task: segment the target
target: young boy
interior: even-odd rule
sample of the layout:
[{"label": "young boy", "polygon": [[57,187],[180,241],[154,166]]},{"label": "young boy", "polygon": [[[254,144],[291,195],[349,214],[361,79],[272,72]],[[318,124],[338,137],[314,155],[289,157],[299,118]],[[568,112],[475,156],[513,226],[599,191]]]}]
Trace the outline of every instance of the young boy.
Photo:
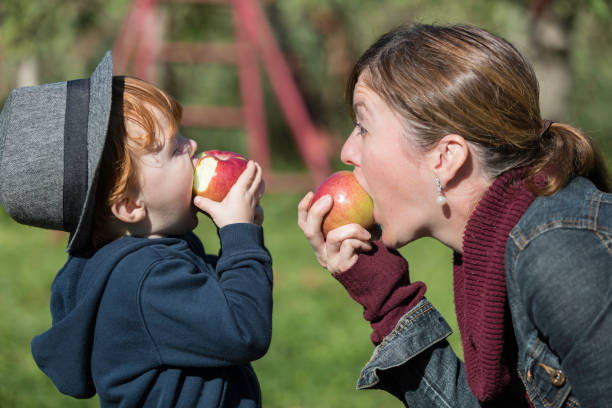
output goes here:
[{"label": "young boy", "polygon": [[[261,407],[260,387],[250,363],[266,354],[271,336],[272,286],[271,256],[264,246],[258,203],[264,189],[259,165],[251,161],[226,198],[219,203],[191,196],[196,145],[177,131],[182,109],[171,97],[152,85],[134,78],[112,77],[112,60],[109,52],[90,78],[13,90],[0,115],[0,201],[9,214],[20,223],[69,231],[68,260],[53,282],[51,299],[52,327],[32,340],[32,353],[37,364],[50,377],[61,392],[82,399],[98,394],[101,406],[142,407]],[[192,232],[198,223],[196,206],[210,216],[217,226],[222,248],[218,257],[206,254],[201,242]]]}]

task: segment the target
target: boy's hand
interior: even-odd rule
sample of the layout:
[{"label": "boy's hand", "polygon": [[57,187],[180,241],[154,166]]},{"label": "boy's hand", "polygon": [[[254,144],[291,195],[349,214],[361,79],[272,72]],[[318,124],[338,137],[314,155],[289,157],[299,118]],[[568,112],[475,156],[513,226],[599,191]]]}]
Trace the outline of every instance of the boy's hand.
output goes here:
[{"label": "boy's hand", "polygon": [[360,251],[367,251],[372,249],[369,241],[372,237],[370,233],[358,224],[350,224],[342,226],[330,231],[325,239],[322,232],[322,224],[324,216],[331,210],[333,202],[330,196],[325,196],[320,199],[308,209],[314,194],[310,192],[298,203],[298,224],[312,247],[319,263],[333,274],[344,272],[354,265]]},{"label": "boy's hand", "polygon": [[197,207],[210,216],[219,229],[231,223],[255,223],[259,225],[263,222],[263,210],[259,204],[260,199],[264,193],[265,187],[262,177],[262,170],[260,166],[253,161],[249,161],[246,168],[232,187],[225,198],[220,203],[197,195],[194,199],[194,203]]},{"label": "boy's hand", "polygon": [[263,225],[264,217],[264,211],[262,206],[261,206],[258,201],[256,208],[255,206],[255,213],[253,223],[261,226]]}]

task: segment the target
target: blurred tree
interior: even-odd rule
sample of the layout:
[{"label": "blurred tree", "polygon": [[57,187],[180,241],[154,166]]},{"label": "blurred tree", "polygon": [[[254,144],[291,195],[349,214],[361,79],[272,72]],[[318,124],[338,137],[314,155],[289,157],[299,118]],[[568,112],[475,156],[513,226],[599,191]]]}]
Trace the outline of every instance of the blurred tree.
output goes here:
[{"label": "blurred tree", "polygon": [[[596,136],[612,157],[612,142],[605,136],[612,131],[607,111],[612,99],[612,39],[611,8],[609,0],[372,0],[262,0],[280,43],[292,66],[295,77],[303,90],[309,110],[319,125],[333,135],[338,148],[351,127],[344,103],[344,89],[346,78],[355,59],[382,33],[397,25],[416,22],[435,23],[465,23],[479,25],[510,39],[532,62],[541,83],[543,114],[553,119],[575,123]],[[31,0],[1,0],[0,8],[0,95],[4,95],[17,84],[18,75],[25,81],[49,82],[82,75],[93,68],[104,51],[111,48],[130,2],[126,0]],[[170,22],[171,35],[189,40],[205,35],[212,40],[231,40],[233,32],[226,19],[211,7],[202,12],[194,12],[193,6],[177,5]],[[200,89],[204,83],[219,84],[220,91],[207,92],[208,98],[233,101],[230,97],[237,88],[227,70],[186,73],[182,71],[165,70],[167,88],[181,98],[189,96],[178,84],[189,83]],[[270,132],[287,132],[273,101],[269,101]],[[290,147],[278,150],[280,155],[287,155]]]},{"label": "blurred tree", "polygon": [[522,6],[527,10],[528,20],[528,36],[529,40],[525,52],[538,73],[541,87],[541,100],[543,115],[555,120],[565,120],[568,115],[573,87],[572,62],[573,40],[576,35],[575,30],[581,15],[588,14],[596,16],[600,24],[605,24],[610,16],[610,9],[604,0],[521,0]]},{"label": "blurred tree", "polygon": [[[612,56],[612,39],[611,8],[607,0],[502,0],[498,1],[472,0],[451,1],[443,0],[396,0],[355,2],[351,0],[284,0],[269,2],[268,9],[283,45],[291,58],[295,73],[304,89],[315,117],[332,129],[337,141],[343,140],[350,128],[343,103],[343,92],[347,74],[358,55],[381,34],[397,25],[418,22],[443,24],[462,23],[479,25],[503,36],[515,44],[532,63],[540,81],[542,114],[552,119],[576,124],[594,135],[612,158],[612,143],[606,135],[612,131],[612,125],[603,111],[612,101],[612,83],[604,81]],[[596,106],[597,116],[590,105]],[[599,89],[592,85],[596,79]]]},{"label": "blurred tree", "polygon": [[3,0],[0,4],[0,49],[2,53],[3,76],[0,80],[0,90],[4,94],[16,85],[17,77],[27,75],[30,81],[41,82],[60,80],[75,75],[81,75],[87,68],[95,66],[105,49],[111,49],[114,36],[127,5],[124,0],[37,0],[33,1]]},{"label": "blurred tree", "polygon": [[[351,128],[343,98],[346,78],[356,58],[380,35],[396,25],[416,22],[445,24],[466,23],[481,26],[507,38],[532,61],[541,83],[544,116],[577,125],[596,138],[612,164],[612,122],[609,111],[612,101],[612,2],[606,0],[258,0],[263,3],[285,53],[290,59],[294,74],[302,89],[313,117],[334,135],[338,149]],[[58,81],[89,74],[105,51],[112,47],[131,0],[0,0],[0,108],[10,90],[21,83]],[[48,286],[34,273],[27,280],[17,281],[22,287],[20,301],[34,302],[25,306],[6,296],[5,309],[16,312],[23,325],[14,325],[15,319],[8,319],[0,338],[0,406],[82,406],[85,402],[64,400],[33,365],[26,339],[32,335],[33,322],[47,319]],[[302,349],[291,346],[283,335],[276,337],[275,353],[284,357],[261,360],[261,371],[268,370],[268,406],[313,406],[299,400],[299,394],[317,394],[319,406],[335,406],[322,398],[332,395],[341,401],[348,395],[353,373],[342,373],[342,379],[335,382],[325,378],[325,390],[310,369],[295,373],[295,384],[277,376],[279,361],[295,363],[294,354]],[[167,88],[184,102],[203,94],[211,104],[239,104],[237,77],[235,71],[221,66],[199,71],[188,65],[171,70],[160,66]],[[175,40],[233,41],[233,33],[227,13],[210,5],[196,10],[196,5],[173,4],[167,15],[169,35]],[[308,359],[327,375],[330,349],[298,316],[319,318],[318,314],[304,313],[304,298],[294,299],[295,293],[309,297],[321,308],[320,318],[329,318],[331,310],[339,310],[335,303],[326,303],[320,300],[339,302],[342,297],[330,292],[287,291],[299,273],[279,273],[281,303],[292,311],[280,318],[316,339],[309,344],[319,348],[316,357]],[[275,98],[268,92],[267,111],[275,161],[298,161],[294,148],[283,144],[288,140],[280,109],[274,106]],[[282,243],[280,253],[291,254],[291,259],[281,257],[281,270],[297,264],[294,250],[303,237],[287,240],[288,235],[277,233],[269,238]],[[297,197],[287,195],[288,204],[277,207],[267,221],[290,225]],[[18,242],[33,248],[47,244],[32,239],[29,231],[20,231],[19,236],[9,233],[0,248]],[[361,363],[361,356],[351,348],[356,342],[350,341],[340,345],[351,352],[338,358],[347,360],[355,358],[355,368]],[[227,133],[207,134],[211,144],[231,139]],[[38,272],[41,259],[37,258],[23,267]],[[371,394],[358,394],[357,401],[367,401]],[[31,257],[20,256],[19,260],[32,261]],[[0,274],[14,282],[13,275]],[[0,221],[8,217],[0,211]],[[23,344],[16,348],[17,337]],[[431,294],[437,289],[431,284]]]},{"label": "blurred tree", "polygon": [[556,121],[560,121],[567,117],[571,86],[571,77],[570,40],[575,23],[577,3],[570,2],[560,11],[553,10],[551,6],[551,0],[532,0],[524,6],[528,8],[529,23],[528,28],[529,41],[526,52],[536,71],[540,74],[539,78],[541,91],[540,96],[542,115]]}]

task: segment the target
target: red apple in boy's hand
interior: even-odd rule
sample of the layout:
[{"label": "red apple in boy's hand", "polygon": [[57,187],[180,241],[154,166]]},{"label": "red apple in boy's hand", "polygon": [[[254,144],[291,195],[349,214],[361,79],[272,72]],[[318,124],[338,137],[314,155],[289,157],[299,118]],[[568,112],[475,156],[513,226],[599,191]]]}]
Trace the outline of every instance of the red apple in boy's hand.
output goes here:
[{"label": "red apple in boy's hand", "polygon": [[331,210],[323,219],[322,231],[325,237],[329,231],[346,224],[356,223],[367,229],[371,227],[375,224],[373,216],[373,202],[371,198],[358,182],[352,172],[348,171],[338,171],[325,179],[318,187],[311,202],[311,205],[324,195],[329,194],[333,200],[333,205]]},{"label": "red apple in boy's hand", "polygon": [[193,187],[194,194],[219,202],[222,201],[246,167],[249,160],[237,153],[217,150],[210,150],[201,153],[194,172]]}]

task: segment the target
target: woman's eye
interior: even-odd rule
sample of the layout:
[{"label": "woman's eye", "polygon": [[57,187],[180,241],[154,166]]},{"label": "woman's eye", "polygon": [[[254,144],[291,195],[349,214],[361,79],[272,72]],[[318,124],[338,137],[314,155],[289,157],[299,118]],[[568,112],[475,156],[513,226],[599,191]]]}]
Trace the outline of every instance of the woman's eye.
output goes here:
[{"label": "woman's eye", "polygon": [[357,123],[355,125],[357,128],[359,135],[363,136],[363,135],[367,134],[367,131],[361,124]]}]

